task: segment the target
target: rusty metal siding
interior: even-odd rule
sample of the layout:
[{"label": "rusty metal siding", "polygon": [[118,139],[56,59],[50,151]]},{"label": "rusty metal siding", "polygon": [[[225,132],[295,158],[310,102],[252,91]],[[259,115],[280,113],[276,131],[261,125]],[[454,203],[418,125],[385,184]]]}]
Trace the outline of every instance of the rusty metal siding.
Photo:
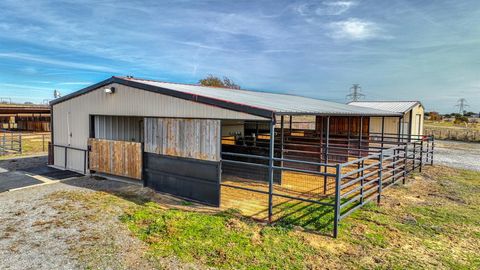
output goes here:
[{"label": "rusty metal siding", "polygon": [[163,155],[214,161],[220,161],[220,120],[188,119],[160,118],[145,118],[145,152],[159,154]]}]

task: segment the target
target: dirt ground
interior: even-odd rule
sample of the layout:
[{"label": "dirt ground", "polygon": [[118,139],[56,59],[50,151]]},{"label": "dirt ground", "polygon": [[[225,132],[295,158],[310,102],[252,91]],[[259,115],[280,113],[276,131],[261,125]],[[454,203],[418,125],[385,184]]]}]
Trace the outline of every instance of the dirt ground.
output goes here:
[{"label": "dirt ground", "polygon": [[[118,218],[122,213],[121,203],[133,198],[137,199],[144,195],[154,199],[166,206],[173,205],[181,208],[183,201],[166,195],[154,194],[150,190],[137,185],[131,185],[119,182],[83,177],[46,186],[39,186],[10,192],[0,193],[0,269],[158,269],[153,262],[146,258],[145,244],[131,234]],[[72,203],[75,199],[65,201],[66,197],[96,192],[99,196],[108,193],[120,198],[118,207],[110,207],[116,203],[114,202],[106,209],[96,205],[80,204]],[[170,269],[197,269],[190,265],[181,263],[172,259],[166,259],[160,263]],[[201,211],[203,206],[198,206]]]},{"label": "dirt ground", "polygon": [[451,141],[435,140],[435,147],[434,160],[435,164],[440,164],[452,167],[480,171],[480,143],[471,143],[463,142]]},{"label": "dirt ground", "polygon": [[[151,200],[163,208],[174,208],[212,213],[219,210],[184,201],[164,194],[158,194],[141,186],[94,178],[82,177],[45,186],[40,186],[0,194],[0,269],[205,269],[202,264],[187,263],[174,258],[154,257],[149,252],[149,243],[138,238],[119,218],[133,204],[142,209],[145,202]],[[328,269],[342,268],[379,269],[403,269],[467,269],[478,261],[478,239],[480,235],[478,217],[472,214],[478,207],[478,187],[471,184],[478,182],[477,174],[464,173],[457,170],[441,166],[426,168],[423,174],[412,177],[406,185],[390,189],[386,192],[381,206],[367,208],[342,221],[340,239],[334,239],[320,235],[295,230],[294,234],[308,242],[317,252],[314,261]],[[441,142],[437,143],[436,164],[444,162],[453,166],[478,166],[478,147],[468,144]],[[2,161],[0,165],[11,170],[18,170],[33,164],[43,164],[44,160],[40,158],[34,162]],[[459,156],[453,158],[452,152]]]}]

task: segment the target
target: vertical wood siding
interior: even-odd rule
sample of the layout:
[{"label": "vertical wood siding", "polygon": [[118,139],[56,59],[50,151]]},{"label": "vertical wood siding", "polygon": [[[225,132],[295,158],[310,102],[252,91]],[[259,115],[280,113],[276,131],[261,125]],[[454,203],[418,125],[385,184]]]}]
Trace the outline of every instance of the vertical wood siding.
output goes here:
[{"label": "vertical wood siding", "polygon": [[190,158],[203,160],[220,161],[220,120],[186,119],[162,118],[145,118],[145,152],[171,156]]},{"label": "vertical wood siding", "polygon": [[89,143],[91,150],[89,157],[90,170],[120,176],[141,180],[142,178],[142,154],[141,143],[120,141],[115,141],[90,138]]}]

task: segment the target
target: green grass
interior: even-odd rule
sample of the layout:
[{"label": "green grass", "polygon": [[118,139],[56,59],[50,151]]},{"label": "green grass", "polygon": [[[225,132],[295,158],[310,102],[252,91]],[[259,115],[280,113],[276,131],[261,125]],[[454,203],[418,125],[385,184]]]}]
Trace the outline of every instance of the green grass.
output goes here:
[{"label": "green grass", "polygon": [[[15,153],[11,152],[4,155],[0,155],[0,160],[18,157],[35,155],[40,154],[47,154],[48,150],[48,143],[50,140],[50,135],[47,133],[25,133],[22,137],[22,153]],[[42,138],[42,134],[46,135]]]},{"label": "green grass", "polygon": [[[276,224],[283,227],[290,228],[297,226],[301,227],[305,229],[332,235],[333,225],[334,211],[333,207],[329,206],[298,201],[300,202],[287,202],[276,205],[273,208],[273,213],[278,215],[279,218]],[[321,202],[329,203],[333,203],[333,200],[329,199]]]},{"label": "green grass", "polygon": [[291,235],[291,231],[287,228],[276,226],[277,227],[262,226],[251,221],[240,218],[231,211],[221,212],[217,214],[208,214],[171,209],[167,210],[159,208],[155,203],[148,203],[129,214],[124,215],[120,218],[138,237],[149,245],[151,256],[159,256],[163,257],[174,256],[186,262],[200,262],[205,265],[223,268],[236,269],[300,269],[306,267],[306,259],[313,255],[314,249],[297,237]]},{"label": "green grass", "polygon": [[[225,269],[307,269],[311,268],[346,269],[480,269],[480,172],[467,171],[442,167],[425,167],[423,173],[414,174],[405,185],[395,186],[385,191],[381,206],[371,202],[341,222],[339,238],[334,239],[314,231],[331,231],[331,221],[330,207],[300,203],[286,202],[276,205],[274,212],[282,211],[283,217],[273,227],[241,217],[238,212],[231,210],[220,212],[197,212],[194,204],[178,202],[178,209],[169,205],[152,202],[147,198],[131,194],[108,194],[100,192],[85,193],[80,196],[69,195],[76,204],[80,202],[90,208],[98,208],[101,214],[122,212],[119,219],[123,226],[146,245],[146,257],[161,264],[164,258],[177,258],[180,262]],[[67,194],[59,194],[55,201],[60,201]],[[83,218],[83,214],[79,211],[78,216]],[[308,229],[303,231],[299,226]]]}]

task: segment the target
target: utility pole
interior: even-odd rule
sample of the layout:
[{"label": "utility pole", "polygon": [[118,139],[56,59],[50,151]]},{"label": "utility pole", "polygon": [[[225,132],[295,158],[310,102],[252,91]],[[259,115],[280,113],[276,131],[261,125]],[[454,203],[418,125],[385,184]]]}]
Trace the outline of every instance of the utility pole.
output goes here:
[{"label": "utility pole", "polygon": [[459,113],[463,115],[464,115],[464,113],[466,109],[469,105],[468,106],[467,102],[465,98],[460,98],[457,102],[456,108],[457,106],[459,109]]},{"label": "utility pole", "polygon": [[346,96],[346,98],[350,100],[351,102],[355,102],[360,100],[360,99],[365,97],[365,95],[361,93],[361,88],[359,84],[353,84],[351,88],[350,87],[351,93]]}]

